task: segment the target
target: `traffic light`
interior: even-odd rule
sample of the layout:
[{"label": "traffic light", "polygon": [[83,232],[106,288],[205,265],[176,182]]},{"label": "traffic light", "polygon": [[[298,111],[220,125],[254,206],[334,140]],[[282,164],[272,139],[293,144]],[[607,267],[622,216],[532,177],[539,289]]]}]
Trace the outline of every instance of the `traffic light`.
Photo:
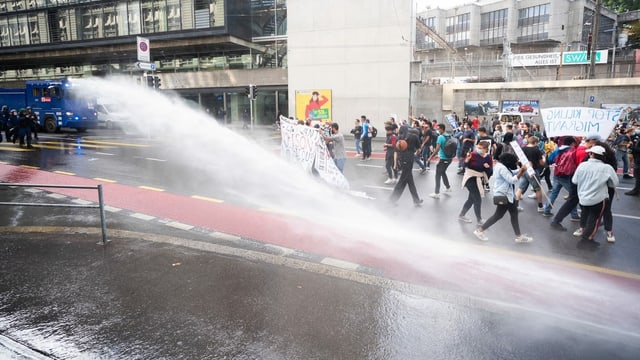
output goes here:
[{"label": "traffic light", "polygon": [[146,86],[149,88],[153,88],[154,86],[154,78],[151,76],[145,76]]},{"label": "traffic light", "polygon": [[593,38],[591,33],[588,34],[587,47],[587,52],[586,59],[589,60],[590,60],[591,56],[592,46]]},{"label": "traffic light", "polygon": [[161,78],[158,76],[153,76],[153,86],[155,89],[159,89],[161,86]]},{"label": "traffic light", "polygon": [[251,99],[255,100],[257,97],[258,87],[256,85],[252,85]]},{"label": "traffic light", "polygon": [[246,87],[245,90],[245,95],[249,98],[251,98],[251,87]]}]

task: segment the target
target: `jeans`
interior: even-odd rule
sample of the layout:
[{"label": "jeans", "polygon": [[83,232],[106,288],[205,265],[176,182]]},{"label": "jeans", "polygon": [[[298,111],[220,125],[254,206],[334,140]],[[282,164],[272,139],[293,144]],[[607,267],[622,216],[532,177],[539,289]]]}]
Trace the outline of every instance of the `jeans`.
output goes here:
[{"label": "jeans", "polygon": [[446,171],[448,167],[451,163],[451,160],[445,160],[441,159],[438,163],[436,167],[436,182],[435,193],[438,194],[440,193],[440,186],[441,178],[446,188],[449,189],[450,187],[449,181],[447,176]]},{"label": "jeans", "polygon": [[516,236],[520,236],[521,234],[519,224],[517,204],[513,203],[503,204],[497,205],[495,213],[479,228],[483,231],[489,228],[504,216],[509,211],[511,224],[513,229]]},{"label": "jeans", "polygon": [[561,223],[564,218],[570,213],[572,212],[574,208],[578,205],[579,201],[577,193],[577,185],[571,183],[570,186],[569,196],[565,202],[560,208],[557,212],[555,216],[552,220],[552,222],[557,223]]},{"label": "jeans", "polygon": [[334,161],[336,166],[340,171],[342,174],[344,169],[346,159],[345,158],[337,159],[339,158],[334,158]]},{"label": "jeans", "polygon": [[629,159],[628,152],[625,150],[616,150],[616,162],[618,165],[621,159],[623,163],[623,174],[626,175],[629,173]]},{"label": "jeans", "polygon": [[414,181],[412,172],[413,166],[413,161],[398,159],[400,169],[401,167],[401,172],[400,177],[392,192],[390,199],[393,202],[397,201],[401,195],[404,190],[405,186],[408,185],[414,204],[419,204],[421,201],[418,194]]},{"label": "jeans", "polygon": [[429,158],[431,154],[431,150],[429,146],[430,145],[425,145],[422,150],[421,155],[423,161],[427,169],[428,168],[430,167],[429,165],[428,158]]},{"label": "jeans", "polygon": [[607,205],[605,204],[610,201],[608,198],[597,204],[590,206],[581,206],[582,212],[582,218],[584,218],[584,223],[583,232],[581,240],[593,240],[597,232],[600,221],[604,215],[604,211]]},{"label": "jeans", "polygon": [[[562,188],[570,192],[572,185],[570,176],[555,176],[553,181],[553,185],[552,190],[549,196],[550,203],[546,203],[544,207],[544,213],[551,213],[551,207],[555,202]],[[572,218],[578,218],[577,207],[574,207],[571,211]]]},{"label": "jeans", "polygon": [[388,176],[389,179],[397,179],[398,177],[398,172],[394,167],[394,155],[393,151],[388,151],[385,155],[385,166]]},{"label": "jeans", "polygon": [[369,137],[364,137],[362,140],[362,149],[363,159],[365,159],[370,158],[372,150],[371,147],[371,138]]},{"label": "jeans", "polygon": [[481,213],[482,197],[475,177],[470,177],[465,184],[465,186],[469,192],[468,198],[464,204],[459,216],[465,216],[468,210],[473,206],[475,215],[478,221],[482,220]]},{"label": "jeans", "polygon": [[356,137],[354,141],[357,155],[360,155],[362,151],[361,143],[359,138]]}]

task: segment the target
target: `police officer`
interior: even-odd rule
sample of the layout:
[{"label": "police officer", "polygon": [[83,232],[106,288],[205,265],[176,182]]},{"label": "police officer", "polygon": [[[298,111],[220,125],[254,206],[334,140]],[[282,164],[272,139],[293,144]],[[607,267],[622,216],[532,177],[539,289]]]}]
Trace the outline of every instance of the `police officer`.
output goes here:
[{"label": "police officer", "polygon": [[29,149],[33,148],[31,144],[31,129],[33,124],[31,118],[27,117],[27,113],[25,109],[21,109],[18,116],[18,128],[17,130],[21,148],[25,143],[25,137],[26,139],[27,148]]},{"label": "police officer", "polygon": [[5,131],[5,133],[7,141],[9,141],[8,131],[7,124],[9,119],[10,113],[7,105],[3,105],[0,114],[0,142],[2,142],[2,131]]},{"label": "police officer", "polygon": [[39,120],[37,115],[33,112],[31,107],[27,107],[26,110],[26,116],[29,120],[31,125],[31,130],[33,134],[33,137],[36,141],[37,143],[38,137],[38,132],[37,132],[39,124]]},{"label": "police officer", "polygon": [[18,114],[16,110],[12,109],[9,116],[7,123],[6,130],[6,135],[7,141],[11,141],[15,144],[17,137]]}]

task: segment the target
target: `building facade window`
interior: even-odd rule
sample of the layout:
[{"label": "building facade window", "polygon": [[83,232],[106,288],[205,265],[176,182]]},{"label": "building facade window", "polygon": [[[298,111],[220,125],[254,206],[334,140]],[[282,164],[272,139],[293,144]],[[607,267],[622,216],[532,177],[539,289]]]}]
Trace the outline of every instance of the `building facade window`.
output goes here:
[{"label": "building facade window", "polygon": [[481,25],[480,27],[481,35],[480,45],[489,45],[502,44],[505,35],[507,30],[508,20],[508,9],[503,9],[481,14]]},{"label": "building facade window", "polygon": [[446,18],[446,25],[445,38],[447,42],[455,47],[461,47],[469,45],[470,33],[470,25],[471,13],[466,13]]},{"label": "building facade window", "polygon": [[548,39],[548,33],[547,29],[550,18],[550,3],[520,9],[518,13],[518,25],[519,33],[518,42],[528,42]]}]

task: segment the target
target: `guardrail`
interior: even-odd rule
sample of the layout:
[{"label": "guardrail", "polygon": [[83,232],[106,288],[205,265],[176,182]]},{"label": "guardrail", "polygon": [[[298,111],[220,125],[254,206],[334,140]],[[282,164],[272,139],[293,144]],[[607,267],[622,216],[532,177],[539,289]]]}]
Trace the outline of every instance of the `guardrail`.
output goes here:
[{"label": "guardrail", "polygon": [[0,186],[9,187],[19,187],[42,188],[59,188],[82,189],[96,189],[98,192],[99,204],[70,204],[48,203],[30,203],[8,202],[0,202],[0,205],[13,206],[24,206],[47,207],[76,208],[95,208],[99,209],[100,213],[102,233],[102,245],[105,245],[107,241],[106,236],[106,221],[103,197],[102,185],[92,186],[68,185],[33,184],[15,183],[0,183]]}]

